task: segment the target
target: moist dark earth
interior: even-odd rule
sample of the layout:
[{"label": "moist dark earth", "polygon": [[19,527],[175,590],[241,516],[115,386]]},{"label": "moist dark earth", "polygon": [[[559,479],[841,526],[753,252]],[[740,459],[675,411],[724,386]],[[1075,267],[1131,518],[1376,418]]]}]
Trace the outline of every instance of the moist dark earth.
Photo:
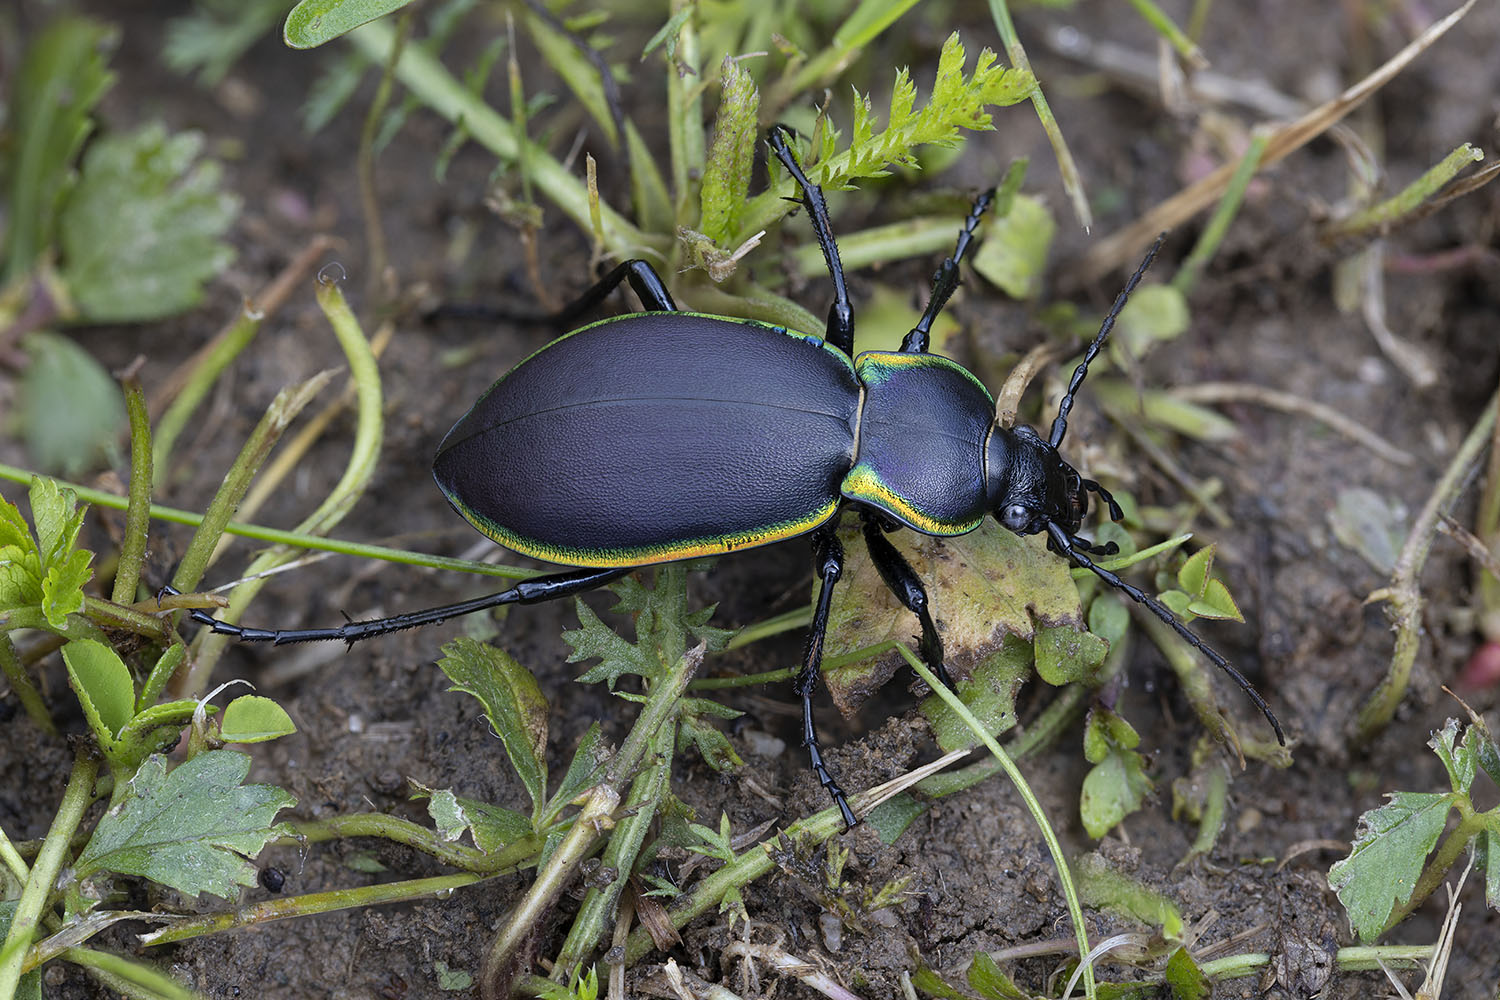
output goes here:
[{"label": "moist dark earth", "polygon": [[[1179,867],[1196,827],[1171,819],[1171,782],[1188,773],[1199,728],[1173,674],[1149,641],[1136,642],[1117,704],[1141,733],[1158,797],[1097,843],[1078,822],[1081,726],[1022,766],[1071,854],[1092,851],[1175,900],[1202,947],[1271,954],[1271,971],[1218,984],[1215,996],[1374,997],[1393,993],[1382,974],[1330,972],[1330,954],[1353,937],[1325,876],[1364,813],[1392,790],[1446,790],[1443,768],[1423,744],[1460,706],[1445,693],[1474,649],[1474,565],[1457,543],[1440,534],[1422,573],[1424,634],[1409,692],[1394,723],[1366,748],[1349,749],[1351,718],[1391,662],[1393,635],[1382,607],[1365,599],[1388,578],[1334,536],[1329,517],[1342,491],[1358,486],[1416,512],[1497,386],[1500,193],[1491,185],[1387,236],[1386,322],[1433,361],[1441,377],[1420,390],[1379,351],[1360,313],[1336,307],[1335,268],[1358,247],[1322,244],[1317,229],[1350,189],[1347,151],[1325,136],[1262,174],[1191,297],[1192,328],[1130,374],[1143,388],[1245,382],[1328,404],[1416,459],[1400,467],[1310,419],[1244,402],[1219,407],[1241,431],[1228,445],[1162,439],[1172,461],[1196,481],[1218,480],[1225,522],[1197,521],[1248,621],[1203,631],[1251,677],[1295,739],[1291,767],[1232,766],[1230,816],[1209,857]],[[161,10],[137,4],[95,10],[121,26],[117,83],[101,111],[105,129],[156,119],[204,132],[246,208],[232,234],[238,259],[197,311],[164,325],[76,330],[76,339],[113,371],[142,355],[148,396],[318,232],[334,233],[354,304],[375,327],[355,172],[356,139],[371,83],[327,131],[305,135],[295,115],[322,58],[262,41],[216,89],[198,88],[160,64]],[[1041,991],[1073,945],[1050,857],[1010,784],[999,778],[936,803],[892,846],[865,825],[845,835],[848,881],[871,890],[905,878],[902,902],[832,941],[814,893],[793,874],[777,873],[745,890],[752,937],[809,958],[864,997],[894,997],[917,960],[953,973],[979,951],[1055,943],[1006,966],[1020,984]],[[308,819],[375,809],[426,821],[406,779],[524,810],[525,796],[474,701],[452,693],[432,662],[459,622],[360,643],[359,647],[233,648],[214,681],[245,676],[289,710],[299,733],[256,750],[253,779],[290,789]],[[1047,34],[1068,27],[1155,60],[1155,38],[1124,4],[1091,3],[1066,10],[1020,9],[1017,23],[1097,208],[1092,234],[1071,219],[1046,138],[1025,107],[996,111],[997,131],[973,136],[954,168],[879,201],[832,202],[840,231],[897,220],[926,184],[969,193],[997,179],[1014,156],[1030,156],[1027,190],[1048,200],[1060,221],[1043,301],[1062,293],[1100,313],[1126,276],[1120,269],[1080,290],[1071,276],[1084,252],[1202,173],[1202,119],[1167,112],[1155,89],[1053,54]],[[329,914],[208,937],[150,954],[210,997],[442,997],[442,969],[476,971],[493,932],[527,884],[523,874],[422,903]],[[451,554],[468,553],[478,537],[446,507],[427,473],[434,446],[472,398],[551,335],[543,326],[421,320],[403,312],[382,363],[388,434],[372,488],[335,534]],[[418,111],[378,160],[377,186],[395,281],[437,300],[537,308],[516,234],[483,205],[492,160],[471,145],[434,179],[447,125]],[[1315,104],[1400,48],[1442,7],[1269,3],[1214,5],[1201,42],[1217,73]],[[1380,135],[1387,193],[1396,191],[1465,140],[1493,151],[1500,112],[1500,9],[1485,3],[1350,120],[1363,135]],[[201,510],[248,432],[278,389],[341,361],[307,284],[263,329],[182,443],[158,502]],[[726,811],[736,831],[790,822],[827,804],[804,762],[792,692],[777,686],[725,698],[748,715],[729,736],[747,763],[740,776],[720,776],[687,752],[674,775],[675,791],[710,827]],[[484,592],[474,578],[334,558],[277,578],[254,605],[251,623],[312,627],[439,604]],[[618,741],[635,709],[574,678],[559,634],[577,621],[568,603],[510,611],[497,640],[536,673],[553,709],[550,749],[555,774],[592,720]],[[824,704],[819,721],[846,787],[865,788],[936,755],[900,679],[846,722]],[[729,557],[689,579],[692,601],[719,604],[714,623],[737,627],[805,602],[811,579],[804,542]],[[68,770],[70,746],[44,738],[6,697],[0,823],[14,840],[43,836]],[[972,50],[999,42],[977,5],[916,10],[867,52],[844,80],[881,94],[901,64],[925,87],[943,37],[956,26]],[[418,852],[371,840],[266,852],[295,893],[443,872]],[[722,952],[746,931],[710,914],[631,973],[630,995],[667,995],[658,971],[667,958],[744,996],[813,997],[811,988],[761,969],[758,987]],[[1154,505],[1179,503],[1182,489],[1098,411],[1085,385],[1070,431],[1069,455],[1090,472]],[[972,276],[950,311],[963,326],[960,354],[997,389],[1003,356],[1026,351],[1042,334],[1034,314]],[[1497,995],[1500,922],[1469,881],[1443,997],[1466,1000]],[[334,425],[255,520],[289,528],[324,495],[344,463],[353,422]],[[586,236],[549,207],[538,250],[547,288],[560,296],[590,283]],[[856,307],[882,285],[920,303],[933,261],[918,260],[850,276]],[[657,71],[638,68],[622,89],[627,112],[665,149]],[[749,672],[793,665],[800,652],[796,635],[725,657],[714,669]],[[1443,911],[1436,898],[1385,939],[1421,945],[1435,940]],[[55,963],[46,974],[48,997],[107,996],[75,968]],[[156,525],[151,570],[165,580],[188,535]],[[1202,230],[1202,214],[1170,235],[1159,271],[1170,276]],[[1246,733],[1265,727],[1237,690],[1215,677],[1219,700]],[[774,256],[810,239],[800,215],[771,233],[758,254]],[[49,671],[50,702],[72,733],[84,732],[59,669]],[[666,14],[624,28],[615,59],[629,60]],[[210,572],[209,585],[229,579],[253,552],[240,540]],[[826,310],[827,282],[810,280],[791,292],[816,315]],[[1091,909],[1091,940],[1139,926]],[[553,151],[562,156],[582,118],[561,107]],[[540,65],[525,65],[529,91],[566,92]],[[46,20],[51,5],[22,4],[21,41]],[[1494,688],[1462,692],[1496,729]],[[611,197],[608,146],[585,132]],[[1477,481],[1453,508],[1457,522],[1472,525]],[[1035,680],[1018,702],[1023,722],[1044,704]],[[560,935],[576,902],[567,896],[545,932]],[[20,444],[5,438],[0,460],[26,464]],[[101,939],[131,951],[137,927]],[[12,398],[14,372],[0,372],[0,402]],[[183,904],[140,891],[133,905]],[[1101,977],[1130,978],[1130,970],[1104,964]]]}]

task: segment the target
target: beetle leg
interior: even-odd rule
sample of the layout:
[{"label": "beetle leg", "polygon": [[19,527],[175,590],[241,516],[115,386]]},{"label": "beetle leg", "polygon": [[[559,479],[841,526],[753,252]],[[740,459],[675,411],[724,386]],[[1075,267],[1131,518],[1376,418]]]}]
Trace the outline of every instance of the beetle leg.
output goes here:
[{"label": "beetle leg", "polygon": [[[513,603],[539,603],[569,596],[599,587],[632,571],[627,568],[585,568],[527,579],[504,591],[458,603],[385,618],[362,621],[349,621],[336,628],[308,629],[270,629],[246,627],[220,621],[202,609],[190,611],[189,616],[215,633],[227,635],[243,641],[260,641],[281,644],[312,641],[341,640],[351,645],[357,641],[402,630],[440,622],[490,608]],[[160,594],[175,595],[181,592],[167,585]]]},{"label": "beetle leg", "polygon": [[951,690],[957,690],[945,667],[942,641],[931,615],[928,597],[923,583],[906,559],[885,536],[884,529],[876,517],[864,515],[863,530],[865,542],[877,569],[886,585],[901,603],[918,617],[922,630],[919,648],[923,660],[943,684]]},{"label": "beetle leg", "polygon": [[630,259],[616,266],[605,276],[551,318],[557,326],[566,326],[598,305],[623,282],[628,281],[648,312],[676,312],[678,309],[663,281],[649,262],[642,259]]},{"label": "beetle leg", "polygon": [[853,359],[854,317],[837,245],[832,234],[825,200],[821,189],[807,178],[791,149],[787,145],[783,134],[792,131],[785,126],[772,126],[767,139],[769,146],[801,190],[801,197],[796,200],[805,206],[833,284],[835,299],[829,310],[824,339]]},{"label": "beetle leg", "polygon": [[1079,535],[1072,535],[1069,540],[1074,549],[1090,554],[1102,556],[1112,556],[1119,552],[1119,545],[1112,541],[1102,544],[1097,544],[1090,540]]},{"label": "beetle leg", "polygon": [[856,825],[857,820],[846,800],[842,790],[824,762],[813,721],[812,696],[819,679],[824,641],[830,612],[833,589],[842,575],[844,558],[843,547],[830,527],[814,532],[813,541],[816,569],[822,583],[808,638],[803,665],[794,682],[794,690],[802,700],[803,716],[803,743],[808,748],[811,765],[823,787],[828,791],[839,810],[847,829]]},{"label": "beetle leg", "polygon": [[932,323],[960,283],[960,263],[970,248],[979,221],[990,205],[996,192],[991,187],[976,198],[960,232],[953,254],[945,259],[934,275],[928,305],[918,323],[904,338],[900,350],[905,353],[926,353],[929,349],[929,334]]},{"label": "beetle leg", "polygon": [[1082,479],[1081,484],[1083,488],[1098,495],[1102,503],[1108,508],[1110,519],[1117,522],[1123,520],[1123,512],[1109,491],[1102,486],[1096,481],[1089,479]]}]

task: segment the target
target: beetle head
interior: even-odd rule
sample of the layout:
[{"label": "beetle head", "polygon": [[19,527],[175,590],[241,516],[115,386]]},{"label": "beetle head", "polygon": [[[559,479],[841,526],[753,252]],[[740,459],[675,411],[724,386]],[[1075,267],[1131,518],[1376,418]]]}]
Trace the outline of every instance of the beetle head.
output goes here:
[{"label": "beetle head", "polygon": [[1036,534],[1046,530],[1049,522],[1060,527],[1070,536],[1077,534],[1088,509],[1088,496],[1081,476],[1031,427],[1004,428],[997,424],[992,427],[986,447],[987,503],[996,520],[1005,527],[1020,535]]}]

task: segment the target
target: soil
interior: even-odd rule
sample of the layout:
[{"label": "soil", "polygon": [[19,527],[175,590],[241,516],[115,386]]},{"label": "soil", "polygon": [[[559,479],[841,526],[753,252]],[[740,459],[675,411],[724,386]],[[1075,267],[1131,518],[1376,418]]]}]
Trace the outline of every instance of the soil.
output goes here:
[{"label": "soil", "polygon": [[[1497,385],[1498,192],[1492,185],[1387,238],[1386,321],[1439,366],[1438,384],[1421,391],[1378,350],[1361,315],[1336,307],[1336,270],[1355,248],[1321,244],[1318,224],[1349,191],[1347,148],[1324,137],[1263,174],[1191,297],[1192,330],[1131,373],[1146,388],[1224,381],[1264,386],[1330,405],[1415,458],[1397,466],[1306,418],[1242,402],[1219,407],[1241,430],[1227,445],[1168,441],[1171,458],[1195,480],[1221,482],[1225,523],[1198,522],[1249,624],[1203,630],[1258,686],[1296,741],[1290,768],[1232,767],[1231,815],[1208,858],[1179,867],[1197,829],[1171,817],[1171,783],[1189,773],[1200,728],[1160,653],[1137,641],[1117,703],[1141,732],[1158,797],[1098,843],[1083,832],[1076,805],[1084,772],[1077,728],[1023,766],[1070,854],[1092,851],[1176,901],[1202,947],[1271,954],[1270,972],[1219,984],[1215,996],[1370,997],[1392,992],[1383,974],[1331,971],[1330,954],[1353,938],[1325,874],[1384,792],[1448,787],[1428,734],[1463,709],[1443,692],[1476,647],[1472,561],[1441,534],[1422,573],[1425,632],[1410,690],[1395,721],[1369,747],[1350,749],[1350,721],[1392,659],[1392,633],[1381,605],[1365,601],[1388,577],[1335,537],[1329,517],[1343,491],[1358,486],[1416,512]],[[75,330],[76,339],[113,371],[142,355],[148,395],[317,232],[335,233],[350,295],[371,320],[354,151],[370,84],[328,130],[308,136],[294,113],[324,60],[262,41],[211,91],[163,68],[156,4],[99,7],[122,31],[115,86],[100,115],[110,129],[155,118],[204,132],[246,208],[233,236],[239,259],[198,311],[166,325]],[[1072,937],[1048,854],[1010,784],[998,779],[936,803],[890,846],[866,824],[844,836],[847,880],[864,891],[907,880],[901,902],[856,925],[832,926],[808,878],[780,872],[744,892],[755,941],[779,940],[867,998],[894,997],[918,958],[937,970],[960,971],[976,951],[1057,942],[1006,967],[1021,985],[1040,991],[1064,962]],[[245,676],[289,710],[300,732],[257,750],[253,779],[290,789],[303,819],[376,809],[426,821],[405,780],[516,808],[527,800],[477,707],[432,667],[439,646],[464,628],[451,623],[355,646],[230,650],[215,681]],[[1145,90],[1049,51],[1047,32],[1072,27],[1154,59],[1154,37],[1124,3],[1017,12],[1018,24],[1097,207],[1092,235],[1071,224],[1049,147],[1030,113],[1000,110],[998,132],[976,136],[938,186],[969,191],[995,179],[1014,155],[1031,157],[1027,189],[1048,199],[1061,222],[1049,277],[1062,286],[1083,253],[1202,172],[1204,119],[1165,111],[1152,85]],[[324,915],[212,936],[150,954],[208,997],[415,997],[475,995],[440,988],[442,969],[477,971],[490,936],[527,884],[524,874],[427,902]],[[475,540],[432,486],[426,470],[436,442],[472,398],[551,335],[542,327],[402,317],[382,364],[389,424],[380,467],[369,493],[335,533],[459,555]],[[518,239],[483,205],[492,161],[471,145],[434,179],[448,126],[418,111],[378,161],[382,219],[397,283],[443,301],[535,306]],[[1348,18],[1364,4],[1215,4],[1202,41],[1217,73],[1311,102],[1326,98],[1407,42],[1429,8],[1400,4],[1379,23],[1357,31]],[[1395,192],[1463,141],[1493,146],[1500,103],[1500,7],[1484,4],[1351,120],[1362,135],[1382,135],[1385,190]],[[201,510],[262,410],[280,388],[341,361],[308,289],[266,324],[179,449],[160,503]],[[741,775],[719,776],[688,752],[674,775],[675,791],[710,826],[726,811],[736,831],[789,822],[827,805],[805,764],[791,691],[724,697],[749,715],[729,736],[747,764]],[[253,608],[257,623],[316,626],[452,601],[483,592],[473,578],[333,559],[275,579]],[[633,710],[595,686],[574,685],[560,631],[577,626],[570,604],[513,610],[498,640],[536,674],[553,707],[549,753],[556,774],[591,721],[619,741]],[[819,718],[832,763],[855,789],[883,780],[936,754],[899,683],[846,723],[825,706]],[[805,546],[794,543],[726,559],[690,580],[693,601],[718,604],[716,624],[743,625],[795,607],[809,591]],[[43,836],[72,756],[68,744],[43,738],[8,697],[0,702],[5,728],[0,824],[16,840]],[[444,872],[423,854],[371,840],[269,851],[259,861],[284,873],[289,894]],[[672,995],[660,973],[666,959],[744,996],[813,997],[810,988],[760,968],[758,986],[723,950],[746,931],[710,914],[631,973],[631,995]],[[1099,464],[1146,503],[1178,503],[1182,490],[1093,408],[1086,385],[1069,434],[1074,458]],[[1469,881],[1443,997],[1494,998],[1500,973],[1500,919]],[[1040,336],[1036,318],[974,279],[952,308],[976,356],[1023,352]],[[340,419],[256,520],[288,527],[303,517],[342,469],[352,423]],[[863,89],[908,60],[922,82],[950,25],[920,11],[851,71]],[[587,240],[549,206],[541,255],[550,291],[581,290],[589,281]],[[881,284],[920,295],[931,261],[851,275],[856,304]],[[715,669],[755,671],[795,662],[796,636],[723,661]],[[1432,943],[1444,912],[1436,898],[1388,936],[1387,942]],[[46,975],[51,998],[105,995],[73,966],[54,964]],[[624,86],[627,113],[659,128],[651,70]],[[162,525],[153,536],[152,571],[163,581],[188,535]],[[898,219],[907,195],[868,203],[865,217],[834,216],[842,230]],[[1220,701],[1245,733],[1264,727],[1240,694],[1216,679]],[[1201,231],[1202,216],[1171,235],[1160,271],[1170,275]],[[1103,911],[1088,911],[1091,940],[1140,927]],[[1124,279],[1118,272],[1085,291],[1084,308],[1102,309]],[[807,239],[799,218],[757,252],[773,254]],[[240,540],[210,574],[228,580],[254,549]],[[1494,687],[1463,694],[1498,730]],[[53,5],[23,2],[16,23],[35,31]],[[993,29],[977,19],[961,27],[970,47],[995,43]],[[821,315],[826,288],[814,281],[795,294]],[[565,150],[577,119],[561,109],[555,147]],[[567,897],[541,933],[560,933],[575,902]],[[1050,692],[1026,690],[1020,717],[1031,719]],[[49,701],[66,714],[66,685],[53,669]],[[528,89],[562,88],[528,65]],[[19,444],[5,438],[0,458],[23,465]],[[1472,524],[1474,486],[1453,513]],[[609,151],[588,135],[608,185]],[[139,927],[106,938],[129,951]],[[1187,2],[1163,5],[1183,20]]]}]

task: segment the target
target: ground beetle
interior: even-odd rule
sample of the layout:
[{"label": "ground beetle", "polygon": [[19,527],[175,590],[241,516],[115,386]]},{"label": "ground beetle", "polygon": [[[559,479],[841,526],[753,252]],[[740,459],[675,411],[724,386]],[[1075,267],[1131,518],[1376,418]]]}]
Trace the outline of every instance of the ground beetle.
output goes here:
[{"label": "ground beetle", "polygon": [[821,756],[810,699],[818,679],[833,587],[843,573],[844,553],[834,531],[838,513],[846,504],[860,511],[865,542],[884,581],[921,623],[920,653],[936,674],[952,687],[923,583],[885,534],[902,526],[934,536],[960,535],[977,528],[987,514],[1018,535],[1047,533],[1048,546],[1148,608],[1237,682],[1285,742],[1279,722],[1247,680],[1160,603],[1089,559],[1116,551],[1078,536],[1092,491],[1117,521],[1122,512],[1109,493],[1058,456],[1073,399],[1122,308],[1158,249],[1154,246],[1114,303],[1071,379],[1047,439],[1030,427],[1000,427],[991,396],[975,376],[954,361],[928,353],[929,327],[959,284],[959,267],[994,191],[977,198],[950,255],[935,274],[928,306],[897,352],[852,353],[854,316],[821,189],[808,180],[778,127],[769,133],[769,148],[797,183],[832,281],[834,297],[822,338],[754,321],[680,311],[651,265],[640,259],[623,262],[563,313],[564,320],[578,317],[627,280],[648,311],[602,320],[567,334],[528,357],[493,385],[446,435],[433,462],[434,478],[453,507],[483,533],[518,553],[579,568],[528,579],[503,592],[438,608],[327,629],[266,630],[226,624],[199,610],[191,617],[216,632],[251,641],[358,640],[503,605],[554,600],[601,586],[642,566],[760,546],[810,534],[820,589],[796,691],[803,703],[803,738],[814,770],[850,826],[856,819]]}]

